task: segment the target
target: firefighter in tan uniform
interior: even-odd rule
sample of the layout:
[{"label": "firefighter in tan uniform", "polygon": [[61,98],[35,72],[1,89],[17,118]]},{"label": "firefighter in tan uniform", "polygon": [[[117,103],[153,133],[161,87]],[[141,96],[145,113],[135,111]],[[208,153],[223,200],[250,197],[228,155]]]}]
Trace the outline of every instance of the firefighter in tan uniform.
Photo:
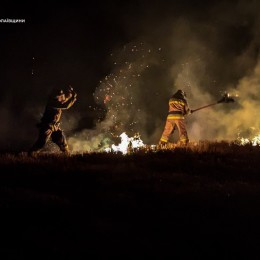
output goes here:
[{"label": "firefighter in tan uniform", "polygon": [[181,90],[179,90],[170,98],[169,103],[169,110],[164,130],[160,140],[159,145],[166,145],[171,135],[174,131],[176,127],[177,127],[179,134],[179,142],[177,142],[181,145],[187,145],[189,141],[185,123],[184,118],[185,115],[191,113],[191,111],[188,105],[185,92]]},{"label": "firefighter in tan uniform", "polygon": [[60,127],[60,121],[63,110],[68,109],[75,103],[77,94],[74,91],[71,86],[65,94],[62,89],[54,90],[50,96],[46,106],[45,111],[42,118],[40,123],[36,125],[39,129],[39,135],[37,140],[28,153],[31,155],[41,150],[50,138],[53,142],[59,146],[60,150],[66,154],[68,154],[69,150],[65,135],[64,134]]}]

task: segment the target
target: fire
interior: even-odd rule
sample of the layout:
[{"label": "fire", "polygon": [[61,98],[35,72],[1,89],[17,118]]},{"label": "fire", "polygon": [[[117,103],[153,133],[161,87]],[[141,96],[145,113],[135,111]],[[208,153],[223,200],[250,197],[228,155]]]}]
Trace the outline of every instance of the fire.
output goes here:
[{"label": "fire", "polygon": [[[173,150],[177,147],[179,147],[177,144],[171,143],[164,147],[159,145],[146,145],[141,139],[139,133],[136,134],[132,137],[128,137],[128,135],[124,132],[120,135],[121,141],[121,143],[117,145],[113,144],[112,144],[111,148],[105,148],[104,151],[107,152],[120,152],[125,155],[136,151],[155,152],[159,151],[160,150]],[[254,137],[250,139],[251,138],[247,138],[239,137],[235,142],[236,144],[241,145],[243,146],[248,144],[254,146],[260,146],[260,134],[259,134]],[[199,149],[199,144],[195,142],[191,142],[188,147],[193,149]]]},{"label": "fire", "polygon": [[259,146],[260,144],[260,134],[259,134],[254,137],[250,139],[251,138],[244,138],[242,137],[238,139],[238,143],[241,145],[245,145],[250,144],[253,146]]},{"label": "fire", "polygon": [[128,137],[128,135],[124,132],[120,135],[121,141],[122,142],[118,145],[112,145],[111,148],[106,148],[105,151],[108,152],[123,152],[121,153],[126,154],[130,151],[145,147],[145,145],[141,139],[139,134],[138,133],[136,134],[132,137]]}]

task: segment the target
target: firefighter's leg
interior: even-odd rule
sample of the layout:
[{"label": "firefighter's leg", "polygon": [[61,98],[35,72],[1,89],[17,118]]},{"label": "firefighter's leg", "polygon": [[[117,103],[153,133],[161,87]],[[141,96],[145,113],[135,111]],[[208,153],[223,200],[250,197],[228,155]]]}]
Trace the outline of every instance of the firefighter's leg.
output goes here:
[{"label": "firefighter's leg", "polygon": [[167,120],[165,126],[162,136],[161,136],[159,144],[165,144],[167,143],[170,136],[173,132],[174,130],[174,126],[175,124],[173,120]]},{"label": "firefighter's leg", "polygon": [[49,139],[52,133],[52,130],[48,128],[47,129],[45,128],[40,128],[39,131],[39,135],[37,140],[30,150],[29,149],[29,154],[34,154],[32,153],[37,152],[41,150],[42,149]]},{"label": "firefighter's leg", "polygon": [[58,145],[61,151],[67,154],[69,154],[69,148],[67,143],[66,138],[62,130],[61,129],[57,129],[59,130],[53,132],[51,136],[53,142]]},{"label": "firefighter's leg", "polygon": [[179,144],[182,145],[187,145],[189,141],[189,140],[187,132],[185,123],[184,119],[180,119],[176,121],[176,123],[179,133]]}]

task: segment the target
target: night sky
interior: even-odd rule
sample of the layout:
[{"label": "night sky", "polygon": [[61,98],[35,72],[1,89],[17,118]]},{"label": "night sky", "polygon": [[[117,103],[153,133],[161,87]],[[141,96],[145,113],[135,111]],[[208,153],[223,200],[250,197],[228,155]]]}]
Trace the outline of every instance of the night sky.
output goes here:
[{"label": "night sky", "polygon": [[[104,138],[109,138],[109,132],[113,123],[109,117],[105,118],[104,114],[107,109],[102,102],[98,104],[96,97],[100,95],[98,91],[105,91],[108,80],[104,83],[106,76],[113,74],[120,78],[118,85],[112,85],[119,97],[126,96],[133,104],[117,108],[117,117],[121,124],[121,130],[132,134],[138,130],[147,143],[157,143],[163,129],[168,106],[167,101],[170,95],[179,88],[184,88],[188,94],[190,105],[194,108],[216,100],[226,90],[239,94],[240,98],[233,107],[221,107],[206,114],[202,111],[190,119],[188,130],[191,140],[208,139],[233,139],[239,131],[250,129],[259,129],[260,123],[255,118],[259,104],[259,72],[260,20],[258,16],[260,9],[260,4],[256,1],[192,1],[185,0],[179,1],[99,1],[56,3],[45,1],[36,2],[29,4],[9,5],[2,9],[0,19],[25,19],[26,23],[0,23],[0,116],[1,120],[0,133],[1,150],[27,150],[37,137],[36,123],[40,120],[48,95],[53,87],[65,87],[71,84],[78,93],[78,100],[72,108],[63,114],[63,127],[67,134],[71,145],[78,148],[80,142],[91,142],[84,145],[85,149],[96,147]],[[99,120],[102,113],[103,126]],[[112,101],[121,103],[116,97]],[[129,74],[130,69],[135,70],[133,74]],[[230,126],[231,117],[235,122]],[[135,121],[134,128],[129,127]],[[141,112],[136,116],[136,110]]]}]

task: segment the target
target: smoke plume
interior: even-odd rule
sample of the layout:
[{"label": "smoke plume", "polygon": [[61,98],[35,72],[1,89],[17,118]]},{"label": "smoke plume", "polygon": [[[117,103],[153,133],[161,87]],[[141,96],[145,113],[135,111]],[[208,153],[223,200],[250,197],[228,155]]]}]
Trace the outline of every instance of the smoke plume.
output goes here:
[{"label": "smoke plume", "polygon": [[[184,10],[180,8],[180,3],[176,6],[161,6],[156,13],[156,4],[150,6],[151,13],[144,15],[135,14],[135,19],[140,22],[135,24],[135,28],[138,32],[138,36],[134,34],[132,25],[126,18],[125,27],[130,36],[135,36],[135,40],[128,43],[120,49],[111,54],[111,72],[100,83],[95,92],[95,100],[104,106],[105,118],[96,124],[96,128],[90,131],[86,130],[79,134],[79,139],[70,139],[74,149],[75,145],[79,148],[84,139],[90,148],[95,139],[94,147],[104,147],[101,140],[107,140],[106,145],[115,142],[113,138],[124,132],[131,136],[138,132],[146,144],[155,144],[160,139],[164,126],[168,108],[168,99],[178,88],[187,91],[189,105],[193,109],[215,102],[226,92],[236,96],[234,104],[218,104],[190,115],[186,118],[189,137],[191,141],[208,140],[234,140],[240,135],[250,135],[259,133],[259,121],[257,115],[259,108],[259,43],[259,24],[258,11],[260,6],[257,2],[235,1],[230,2],[220,1],[197,8]],[[87,143],[86,136],[87,131],[91,136],[91,140]]]}]

